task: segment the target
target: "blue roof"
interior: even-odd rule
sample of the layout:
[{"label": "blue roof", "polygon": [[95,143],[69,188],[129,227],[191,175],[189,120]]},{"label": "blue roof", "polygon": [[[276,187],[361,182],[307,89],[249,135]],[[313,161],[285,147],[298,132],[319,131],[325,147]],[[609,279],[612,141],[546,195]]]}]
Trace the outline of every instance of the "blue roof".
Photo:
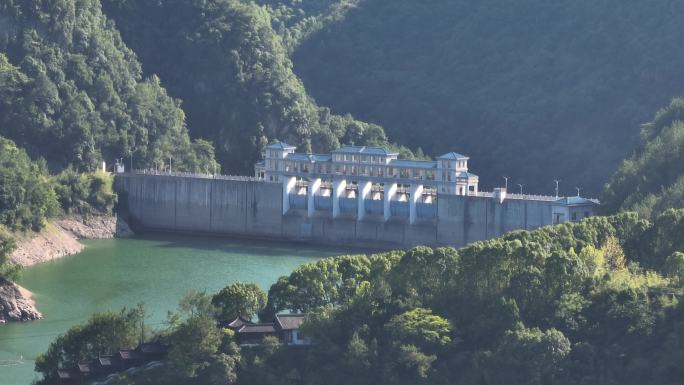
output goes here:
[{"label": "blue roof", "polygon": [[296,153],[289,153],[286,155],[286,159],[291,160],[295,160],[306,161],[311,162],[312,161],[311,156],[312,158],[312,155],[303,153],[298,153],[294,152]]},{"label": "blue roof", "polygon": [[404,160],[394,159],[390,161],[389,165],[395,167],[401,167],[418,168],[427,169],[436,168],[437,163],[433,161],[409,160]]},{"label": "blue roof", "polygon": [[297,148],[284,142],[276,142],[274,143],[269,145],[265,148],[272,149],[280,149],[278,150],[292,149]]},{"label": "blue roof", "polygon": [[285,156],[285,159],[296,160],[301,160],[307,162],[330,162],[332,156],[325,154],[306,154],[299,152],[291,152]]},{"label": "blue roof", "polygon": [[388,156],[391,155],[397,155],[397,153],[391,152],[384,148],[380,147],[353,146],[345,146],[332,151],[334,153],[351,153],[355,154],[378,155]]},{"label": "blue roof", "polygon": [[461,172],[457,173],[456,177],[461,178],[470,178],[472,177],[477,178],[479,179],[478,175],[468,172]]},{"label": "blue roof", "polygon": [[578,196],[575,196],[571,197],[567,197],[559,199],[555,202],[557,203],[570,206],[577,205],[597,205],[598,203],[597,201],[588,199]]},{"label": "blue roof", "polygon": [[468,157],[459,153],[453,152],[449,152],[438,157],[437,159],[455,160],[460,159],[469,159]]},{"label": "blue roof", "polygon": [[332,160],[332,156],[328,154],[313,154],[311,156],[314,162],[327,162]]}]

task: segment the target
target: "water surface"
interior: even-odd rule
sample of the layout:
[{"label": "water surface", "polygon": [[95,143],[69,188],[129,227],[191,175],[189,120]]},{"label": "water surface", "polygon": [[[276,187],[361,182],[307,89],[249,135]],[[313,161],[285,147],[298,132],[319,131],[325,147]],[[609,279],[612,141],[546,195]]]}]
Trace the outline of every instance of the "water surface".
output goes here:
[{"label": "water surface", "polygon": [[300,264],[324,257],[349,253],[349,249],[319,247],[297,244],[167,235],[149,235],[144,238],[84,241],[86,248],[82,253],[25,269],[18,283],[34,293],[34,298],[45,319],[21,324],[15,323],[0,325],[0,385],[29,385],[36,376],[33,371],[35,357],[44,351],[52,340],[71,326],[87,319],[92,313],[105,310],[117,310],[143,301],[149,314],[148,324],[159,325],[166,319],[167,311],[175,309],[180,297],[191,289],[214,292],[235,281],[254,282],[266,290],[279,276],[287,274]]}]

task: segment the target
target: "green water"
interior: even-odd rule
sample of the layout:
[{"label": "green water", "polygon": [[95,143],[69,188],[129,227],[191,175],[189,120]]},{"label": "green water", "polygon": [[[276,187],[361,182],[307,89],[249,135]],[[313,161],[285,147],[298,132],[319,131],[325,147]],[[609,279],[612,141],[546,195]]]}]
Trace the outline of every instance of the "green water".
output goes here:
[{"label": "green water", "polygon": [[185,237],[172,235],[153,235],[146,238],[87,241],[85,250],[79,254],[25,269],[18,283],[33,292],[38,308],[46,319],[21,324],[11,323],[0,325],[0,385],[27,385],[37,376],[33,373],[34,358],[46,349],[52,340],[71,326],[86,320],[94,311],[115,310],[143,301],[150,314],[148,324],[161,324],[165,319],[168,310],[175,309],[179,298],[191,288],[213,292],[235,281],[254,282],[266,290],[279,276],[287,274],[300,264],[323,257],[349,253],[349,250],[259,241],[240,241],[212,238]]}]

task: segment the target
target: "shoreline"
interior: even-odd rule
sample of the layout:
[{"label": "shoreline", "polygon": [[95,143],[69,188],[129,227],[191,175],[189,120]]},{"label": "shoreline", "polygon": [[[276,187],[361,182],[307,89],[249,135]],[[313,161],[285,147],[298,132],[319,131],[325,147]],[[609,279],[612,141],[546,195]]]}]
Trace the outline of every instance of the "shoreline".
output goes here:
[{"label": "shoreline", "polygon": [[20,285],[16,283],[14,283],[15,286],[20,294],[30,305],[35,307],[35,299],[33,298],[34,294],[33,292]]},{"label": "shoreline", "polygon": [[10,255],[10,260],[16,264],[27,267],[80,253],[84,247],[78,240],[85,239],[107,239],[132,236],[133,234],[126,222],[116,215],[96,215],[92,216],[76,215],[66,216],[67,217],[52,220],[39,232],[35,233],[15,234],[16,248]]},{"label": "shoreline", "polygon": [[[62,218],[52,220],[39,232],[31,232],[15,234],[16,248],[10,255],[10,261],[23,267],[28,267],[80,253],[86,247],[78,240],[83,239],[107,239],[132,236],[133,234],[126,222],[115,215],[105,215],[93,216],[73,215]],[[43,318],[42,314],[37,310],[33,292],[13,282],[0,279],[0,323],[11,321],[29,321]]]}]

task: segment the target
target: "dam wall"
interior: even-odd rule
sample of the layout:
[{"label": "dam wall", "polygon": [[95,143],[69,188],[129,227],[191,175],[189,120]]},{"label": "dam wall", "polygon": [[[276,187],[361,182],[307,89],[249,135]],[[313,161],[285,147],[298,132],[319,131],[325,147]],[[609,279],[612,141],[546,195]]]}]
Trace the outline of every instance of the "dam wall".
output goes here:
[{"label": "dam wall", "polygon": [[532,229],[552,224],[554,202],[517,199],[500,200],[490,197],[478,196],[438,195],[434,218],[421,219],[410,225],[408,218],[393,217],[386,220],[380,215],[368,215],[357,221],[356,214],[347,213],[333,219],[330,210],[317,211],[312,215],[305,209],[290,209],[283,215],[283,185],[250,178],[223,178],[138,174],[116,174],[115,188],[119,194],[120,207],[126,211],[131,221],[147,229],[297,241],[344,245],[362,245],[381,248],[408,247],[419,245],[439,246],[444,245],[459,247],[471,242],[493,238],[515,229]]}]

